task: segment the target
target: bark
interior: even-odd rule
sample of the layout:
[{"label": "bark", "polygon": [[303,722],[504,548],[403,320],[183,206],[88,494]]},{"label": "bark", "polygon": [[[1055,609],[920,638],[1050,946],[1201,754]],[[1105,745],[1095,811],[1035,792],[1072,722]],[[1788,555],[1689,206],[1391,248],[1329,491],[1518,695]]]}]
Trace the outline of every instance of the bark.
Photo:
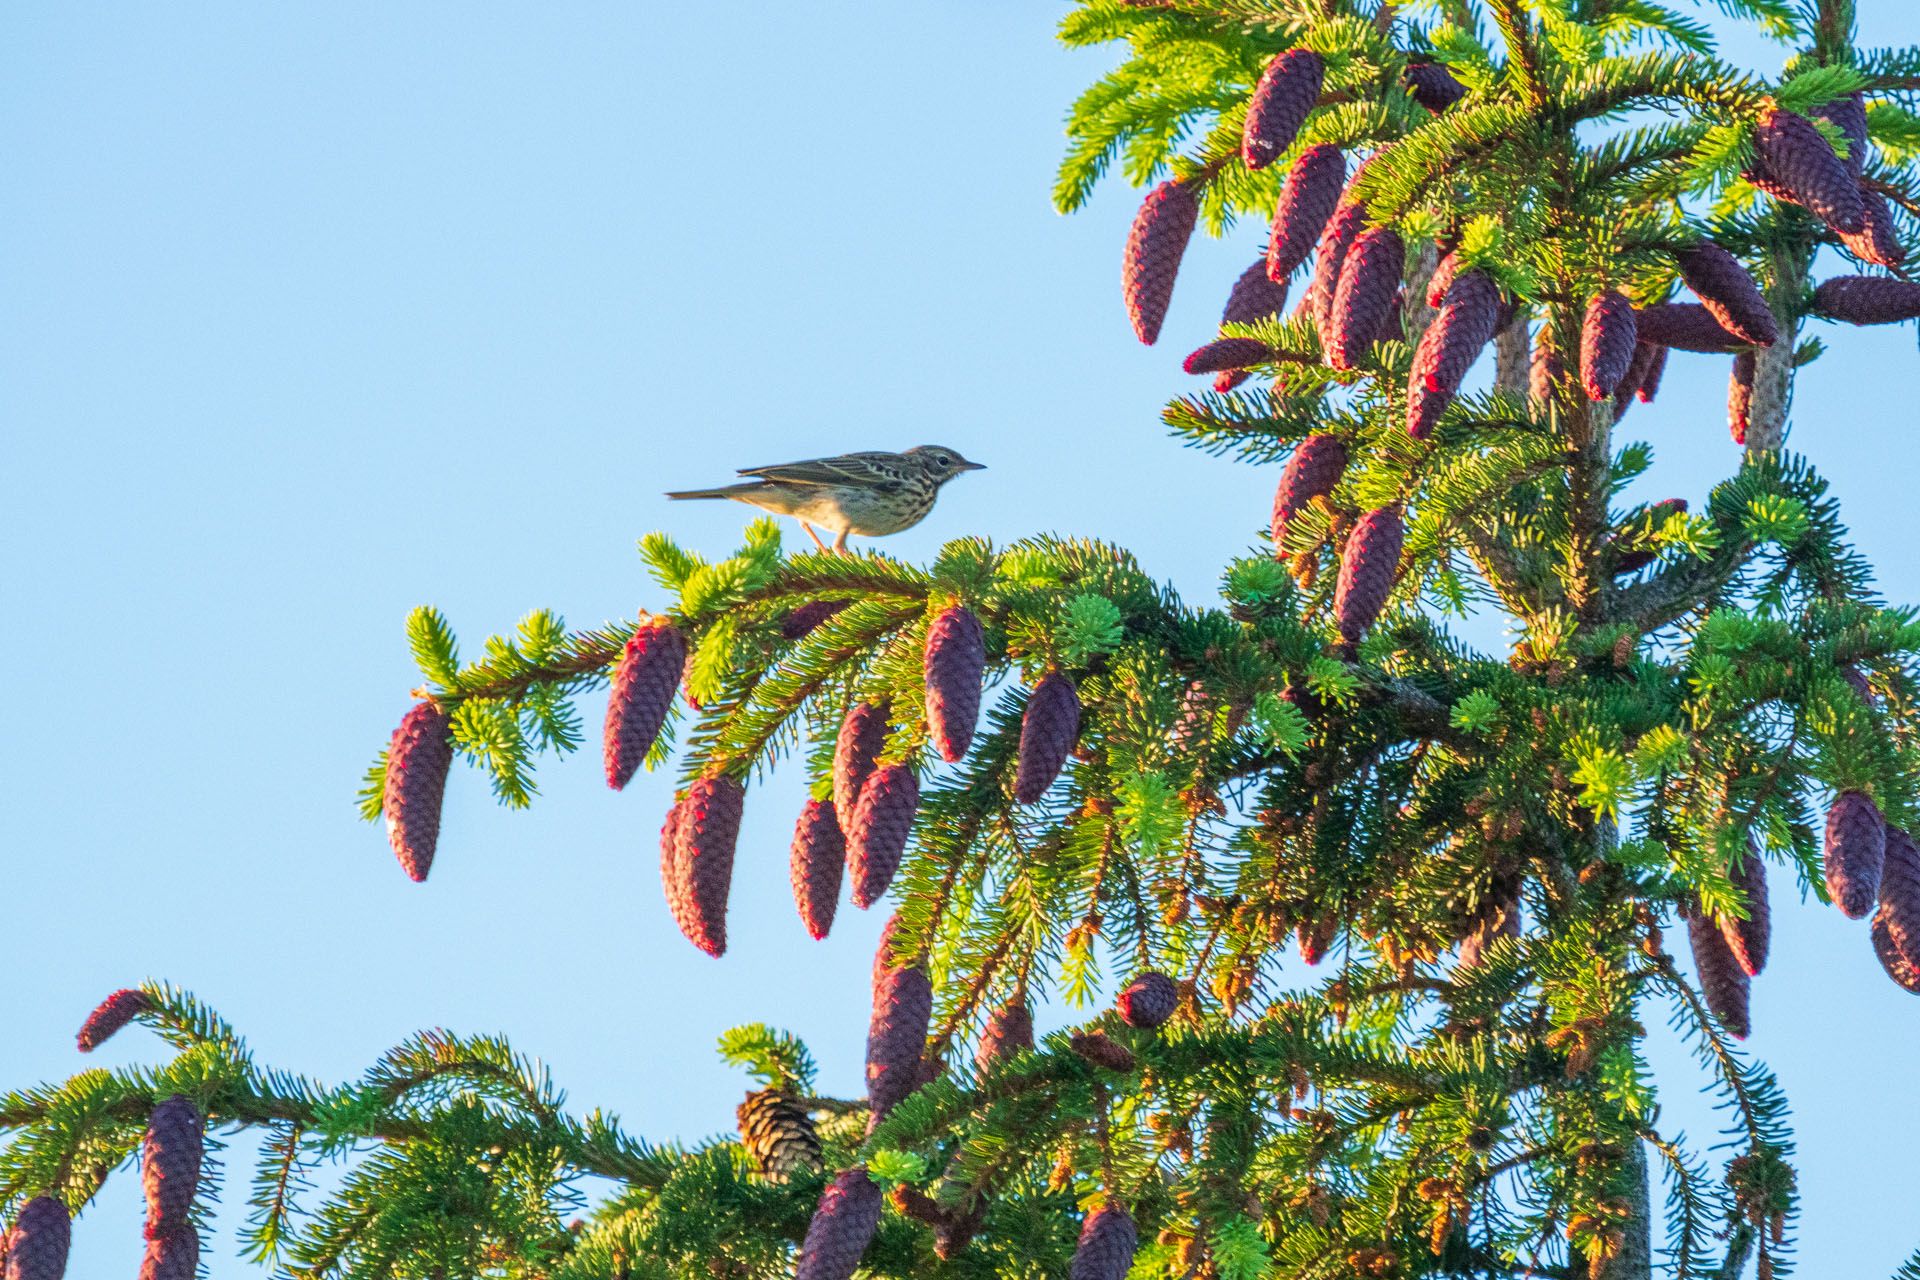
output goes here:
[{"label": "bark", "polygon": [[1524,399],[1528,393],[1532,352],[1532,336],[1528,317],[1523,312],[1495,336],[1496,357],[1495,388],[1515,393]]}]

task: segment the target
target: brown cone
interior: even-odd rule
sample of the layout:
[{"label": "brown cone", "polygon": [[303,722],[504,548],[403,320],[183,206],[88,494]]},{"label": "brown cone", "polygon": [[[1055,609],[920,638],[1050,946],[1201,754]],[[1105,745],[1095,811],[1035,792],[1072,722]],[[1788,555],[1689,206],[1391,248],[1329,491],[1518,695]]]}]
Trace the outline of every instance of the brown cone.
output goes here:
[{"label": "brown cone", "polygon": [[771,1182],[785,1183],[795,1171],[818,1172],[822,1166],[822,1146],[809,1112],[793,1095],[774,1087],[749,1093],[735,1112],[742,1144],[754,1161],[757,1173]]},{"label": "brown cone", "polygon": [[690,787],[684,800],[677,838],[676,863],[690,918],[682,923],[683,932],[698,948],[718,958],[726,949],[726,917],[733,865],[744,801],[743,784],[722,774],[700,778]]},{"label": "brown cone", "polygon": [[609,787],[623,789],[643,762],[665,722],[685,670],[687,646],[684,634],[666,618],[642,623],[627,643],[613,674],[603,733],[603,763]]},{"label": "brown cone", "polygon": [[1920,849],[1905,830],[1889,825],[1886,832],[1885,855],[1879,892],[1877,920],[1883,921],[1888,935],[1901,954],[1913,963],[1920,963]]},{"label": "brown cone", "polygon": [[851,604],[851,600],[814,600],[799,606],[788,613],[781,623],[781,637],[790,640],[801,639]]},{"label": "brown cone", "polygon": [[1405,245],[1398,233],[1385,227],[1366,230],[1354,240],[1343,261],[1330,312],[1330,326],[1322,335],[1328,363],[1339,369],[1354,369],[1389,318],[1405,267]]},{"label": "brown cone", "polygon": [[1597,401],[1614,396],[1626,378],[1637,349],[1637,327],[1631,302],[1617,290],[1606,290],[1595,297],[1587,309],[1583,326],[1581,348],[1581,377],[1589,399]]},{"label": "brown cone", "polygon": [[1887,267],[1897,267],[1905,261],[1906,253],[1898,238],[1897,227],[1890,206],[1879,193],[1862,187],[1861,194],[1863,213],[1863,227],[1859,233],[1839,233],[1839,237],[1850,253],[1866,262]]},{"label": "brown cone", "polygon": [[1139,340],[1150,345],[1157,340],[1171,297],[1179,266],[1197,221],[1198,202],[1194,191],[1178,180],[1168,180],[1155,187],[1145,199],[1132,225],[1123,263],[1123,295],[1129,319]]},{"label": "brown cone", "polygon": [[1734,868],[1730,878],[1746,899],[1748,915],[1746,919],[1722,918],[1718,923],[1733,959],[1750,976],[1757,976],[1764,968],[1770,948],[1770,911],[1764,861],[1750,840],[1740,864]]},{"label": "brown cone", "polygon": [[196,1230],[190,1225],[183,1225],[177,1232],[162,1238],[149,1240],[141,1264],[138,1280],[193,1280],[197,1273],[200,1250],[200,1243]]},{"label": "brown cone", "polygon": [[1266,264],[1268,279],[1284,282],[1306,260],[1334,212],[1347,179],[1345,156],[1337,146],[1321,145],[1303,152],[1290,169],[1278,200],[1270,232]]},{"label": "brown cone", "polygon": [[1284,470],[1276,491],[1271,518],[1271,534],[1275,555],[1284,561],[1287,557],[1285,546],[1287,527],[1292,518],[1308,506],[1313,498],[1330,494],[1343,474],[1348,462],[1348,448],[1340,437],[1328,434],[1309,436],[1297,447]]},{"label": "brown cone", "polygon": [[444,792],[453,756],[449,717],[433,701],[421,701],[411,708],[395,731],[389,747],[382,806],[390,843],[405,872],[417,883],[426,880],[436,851]]},{"label": "brown cone", "polygon": [[1869,130],[1863,95],[1859,90],[1828,101],[1809,113],[1814,119],[1823,119],[1835,125],[1848,140],[1849,146],[1844,163],[1850,175],[1856,179],[1861,176],[1870,143]]},{"label": "brown cone", "polygon": [[1262,257],[1249,266],[1238,279],[1232,289],[1222,314],[1221,324],[1236,323],[1249,324],[1279,317],[1285,308],[1288,296],[1288,285],[1285,279],[1275,282],[1268,278],[1266,259]]},{"label": "brown cone", "polygon": [[1033,1019],[1025,1000],[1016,998],[992,1013],[983,1029],[974,1059],[975,1071],[984,1074],[997,1064],[1018,1054],[1033,1050],[1035,1043]]},{"label": "brown cone", "polygon": [[1290,49],[1276,56],[1268,65],[1251,99],[1243,126],[1241,156],[1248,169],[1257,170],[1268,166],[1291,146],[1305,120],[1319,100],[1326,66],[1319,54],[1307,49]]},{"label": "brown cone", "polygon": [[151,999],[144,991],[137,989],[122,989],[111,994],[90,1013],[77,1035],[78,1048],[82,1052],[91,1052],[142,1013],[148,1012],[154,1007]]},{"label": "brown cone", "polygon": [[924,653],[925,710],[933,744],[947,762],[959,762],[966,754],[973,739],[979,715],[985,659],[984,634],[979,618],[968,607],[957,605],[943,610],[929,626]]},{"label": "brown cone", "polygon": [[1893,981],[1911,993],[1920,994],[1920,969],[1900,951],[1893,941],[1888,924],[1886,911],[1883,907],[1875,913],[1870,929],[1871,942],[1876,955],[1884,970]]},{"label": "brown cone", "polygon": [[1095,1066],[1121,1074],[1131,1073],[1135,1069],[1136,1061],[1132,1053],[1122,1045],[1100,1032],[1075,1032],[1070,1038],[1070,1048],[1078,1056]]},{"label": "brown cone", "polygon": [[1708,1008],[1735,1038],[1745,1039],[1750,1032],[1749,1001],[1750,979],[1735,959],[1721,931],[1714,923],[1695,913],[1688,921],[1688,933],[1699,983]]},{"label": "brown cone", "polygon": [[1734,356],[1730,374],[1728,394],[1728,423],[1731,437],[1735,444],[1745,445],[1749,427],[1757,363],[1753,351],[1741,351]]},{"label": "brown cone", "polygon": [[1636,314],[1637,330],[1642,341],[1693,352],[1720,353],[1735,351],[1749,344],[1723,327],[1704,306],[1698,304],[1664,303],[1639,309]]},{"label": "brown cone", "polygon": [[900,865],[918,808],[919,798],[918,780],[910,768],[900,764],[888,764],[875,769],[864,784],[848,835],[848,865],[853,877],[852,900],[858,908],[865,910],[884,895]]},{"label": "brown cone", "polygon": [[[932,1009],[932,988],[927,971],[919,963],[882,969],[875,980],[867,1044],[866,1075],[870,1113],[874,1122],[884,1118],[894,1106],[917,1089]],[[876,963],[884,962],[889,941],[884,939]]]},{"label": "brown cone", "polygon": [[1826,819],[1824,857],[1825,881],[1831,900],[1849,919],[1862,919],[1874,909],[1879,893],[1885,858],[1887,828],[1879,811],[1870,798],[1860,791],[1841,791],[1830,808]]},{"label": "brown cone", "polygon": [[1436,114],[1445,110],[1466,95],[1467,89],[1443,64],[1416,62],[1407,65],[1403,78],[1411,96],[1419,105]]},{"label": "brown cone", "polygon": [[1069,1273],[1071,1280],[1123,1280],[1131,1267],[1137,1245],[1136,1227],[1130,1215],[1116,1205],[1107,1204],[1088,1215],[1084,1221]]},{"label": "brown cone", "polygon": [[1060,773],[1079,732],[1081,705],[1072,681],[1058,672],[1049,672],[1031,690],[1023,717],[1014,788],[1015,801],[1024,805],[1039,802]]},{"label": "brown cone", "polygon": [[837,737],[833,770],[833,799],[837,816],[844,832],[849,832],[862,788],[886,742],[891,704],[861,702],[849,707]]},{"label": "brown cone", "polygon": [[1187,356],[1183,363],[1183,371],[1194,375],[1243,370],[1274,361],[1275,353],[1267,344],[1256,339],[1237,337],[1219,338],[1198,348]]},{"label": "brown cone", "polygon": [[[1748,270],[1724,248],[1711,241],[1705,241],[1676,255],[1681,275],[1716,322],[1742,342],[1760,346],[1769,346],[1778,339],[1778,326],[1770,308]],[[1683,345],[1660,337],[1655,338],[1673,345]]]},{"label": "brown cone", "polygon": [[1838,232],[1856,233],[1863,229],[1864,217],[1859,198],[1858,174],[1840,159],[1816,127],[1803,116],[1776,108],[1763,115],[1754,132],[1756,151],[1770,180],[1792,192],[1793,199]]},{"label": "brown cone", "polygon": [[1814,310],[1831,318],[1856,325],[1870,325],[1896,323],[1920,316],[1920,283],[1875,276],[1853,275],[1829,278],[1815,289]]},{"label": "brown cone", "polygon": [[146,1237],[151,1240],[169,1236],[187,1226],[192,1202],[197,1192],[204,1149],[204,1120],[197,1106],[183,1095],[173,1095],[154,1107],[142,1143],[142,1180],[147,1208]]},{"label": "brown cone", "polygon": [[808,800],[798,818],[790,852],[790,877],[797,909],[811,937],[817,940],[827,937],[835,916],[847,858],[846,841],[832,800]]},{"label": "brown cone", "polygon": [[65,1204],[57,1198],[43,1195],[29,1200],[22,1208],[6,1241],[4,1280],[61,1280],[68,1260],[71,1240],[71,1220]]},{"label": "brown cone", "polygon": [[1339,636],[1350,645],[1358,642],[1373,625],[1387,601],[1397,576],[1405,535],[1404,523],[1397,508],[1387,507],[1366,514],[1354,525],[1343,551],[1334,604]]},{"label": "brown cone", "polygon": [[869,1176],[864,1165],[841,1172],[824,1192],[809,1226],[797,1258],[794,1280],[850,1280],[879,1224],[883,1206],[882,1192]]},{"label": "brown cone", "polygon": [[1142,1029],[1157,1029],[1173,1015],[1178,1003],[1178,988],[1172,979],[1159,971],[1147,970],[1136,975],[1117,998],[1117,1008],[1123,1021],[1129,1026]]},{"label": "brown cone", "polygon": [[1337,913],[1329,911],[1322,914],[1317,918],[1302,918],[1296,929],[1296,940],[1303,961],[1309,965],[1318,965],[1325,957],[1338,936],[1340,928],[1340,919]]},{"label": "brown cone", "polygon": [[1316,329],[1324,347],[1329,341],[1332,311],[1347,253],[1366,227],[1367,212],[1364,206],[1345,202],[1334,213],[1326,225],[1317,247],[1311,294]]}]

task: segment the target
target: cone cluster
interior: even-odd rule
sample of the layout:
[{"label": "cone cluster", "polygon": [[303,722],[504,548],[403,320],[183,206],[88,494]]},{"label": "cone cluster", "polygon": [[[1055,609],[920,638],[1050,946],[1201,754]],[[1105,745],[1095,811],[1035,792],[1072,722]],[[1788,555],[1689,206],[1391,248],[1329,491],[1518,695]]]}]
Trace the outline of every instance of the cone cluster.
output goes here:
[{"label": "cone cluster", "polygon": [[958,762],[966,755],[975,733],[980,708],[985,657],[984,632],[976,613],[958,604],[942,611],[929,626],[924,653],[925,710],[933,745],[947,762]]},{"label": "cone cluster", "polygon": [[1014,786],[1014,799],[1025,806],[1039,802],[1061,772],[1079,733],[1081,705],[1072,681],[1060,672],[1050,672],[1032,688],[1023,717]]},{"label": "cone cluster", "polygon": [[1159,336],[1182,258],[1198,219],[1198,202],[1195,192],[1180,180],[1169,180],[1152,189],[1134,219],[1123,262],[1123,297],[1133,330],[1141,342],[1151,345]]},{"label": "cone cluster", "polygon": [[795,1171],[818,1172],[822,1166],[822,1146],[811,1117],[805,1106],[791,1094],[775,1087],[750,1093],[735,1111],[743,1146],[754,1161],[758,1174],[772,1182],[786,1182]]},{"label": "cone cluster", "polygon": [[80,1052],[91,1052],[140,1015],[154,1008],[152,1000],[144,991],[137,989],[122,989],[111,994],[90,1013],[77,1034],[77,1044]]},{"label": "cone cluster", "polygon": [[[603,732],[603,760],[608,786],[617,790],[625,787],[644,760],[665,722],[685,671],[688,650],[684,633],[665,618],[642,622],[625,646],[611,679],[611,690]],[[800,612],[839,602],[819,602],[805,606],[788,617],[788,625]]]},{"label": "cone cluster", "polygon": [[1157,1029],[1172,1016],[1178,1004],[1178,988],[1173,979],[1158,971],[1146,970],[1135,976],[1121,992],[1117,1000],[1117,1007],[1123,1021],[1129,1026],[1142,1029]]},{"label": "cone cluster", "polygon": [[429,873],[437,845],[445,787],[453,759],[449,716],[435,703],[423,700],[408,711],[390,741],[385,777],[382,808],[392,849],[408,877],[422,883]]}]

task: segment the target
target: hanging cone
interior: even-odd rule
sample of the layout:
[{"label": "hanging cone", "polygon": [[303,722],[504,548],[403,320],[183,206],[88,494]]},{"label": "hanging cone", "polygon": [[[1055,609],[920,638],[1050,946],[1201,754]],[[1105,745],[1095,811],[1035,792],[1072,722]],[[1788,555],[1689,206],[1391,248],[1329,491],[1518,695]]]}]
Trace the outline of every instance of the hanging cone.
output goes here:
[{"label": "hanging cone", "polygon": [[924,654],[925,711],[933,744],[947,762],[959,762],[966,754],[973,739],[979,715],[985,658],[984,633],[978,617],[968,607],[956,605],[943,610],[929,626]]},{"label": "hanging cone", "polygon": [[1664,303],[1639,309],[1636,313],[1636,323],[1640,340],[1688,351],[1710,353],[1732,352],[1750,344],[1723,327],[1704,306],[1698,304]]},{"label": "hanging cone", "polygon": [[1327,223],[1317,247],[1311,294],[1316,330],[1324,347],[1329,340],[1332,309],[1346,256],[1354,242],[1366,229],[1367,211],[1362,205],[1347,203],[1340,206]]},{"label": "hanging cone", "polygon": [[1502,309],[1497,288],[1486,274],[1473,270],[1456,275],[1449,285],[1438,315],[1428,327],[1415,351],[1409,381],[1407,433],[1416,440],[1426,439],[1457,392],[1465,376],[1497,330]]},{"label": "hanging cone", "polygon": [[683,935],[691,938],[698,927],[690,880],[685,874],[681,858],[680,831],[686,803],[681,800],[668,811],[661,830],[661,873],[663,888],[672,920]]},{"label": "hanging cone", "polygon": [[1669,349],[1666,345],[1643,342],[1643,346],[1651,347],[1652,351],[1645,370],[1639,381],[1635,397],[1642,403],[1651,403],[1655,398],[1667,361]]},{"label": "hanging cone", "polygon": [[1271,519],[1271,534],[1275,555],[1283,561],[1287,559],[1285,544],[1288,523],[1316,497],[1331,494],[1349,462],[1347,446],[1339,436],[1322,434],[1308,437],[1297,447],[1284,470],[1275,495]]},{"label": "hanging cone", "polygon": [[57,1198],[43,1195],[27,1201],[18,1214],[13,1229],[6,1238],[4,1280],[61,1280],[68,1260],[71,1240],[71,1220],[65,1204]]},{"label": "hanging cone", "polygon": [[879,1186],[871,1180],[864,1165],[841,1172],[825,1190],[806,1233],[796,1263],[793,1280],[850,1280],[879,1224],[884,1200]]},{"label": "hanging cone", "polygon": [[991,1015],[983,1029],[974,1060],[976,1072],[983,1074],[1000,1062],[1033,1049],[1035,1044],[1033,1019],[1025,1000],[1015,997]]},{"label": "hanging cone", "polygon": [[1444,305],[1446,295],[1459,271],[1461,262],[1457,252],[1449,252],[1440,258],[1433,273],[1429,278],[1426,289],[1425,300],[1427,306],[1436,309]]},{"label": "hanging cone", "polygon": [[781,636],[789,641],[803,638],[829,619],[845,609],[853,602],[849,600],[815,600],[802,605],[789,612],[781,624]]},{"label": "hanging cone", "polygon": [[423,700],[409,710],[394,734],[389,747],[382,806],[390,843],[405,872],[416,882],[425,882],[437,847],[444,791],[453,756],[449,717],[435,703]]},{"label": "hanging cone", "polygon": [[77,1035],[77,1044],[80,1052],[91,1052],[142,1013],[148,1012],[154,1007],[151,999],[145,992],[138,989],[122,989],[111,994],[90,1013]]},{"label": "hanging cone", "polygon": [[1764,862],[1749,837],[1748,847],[1739,865],[1734,868],[1730,878],[1746,899],[1748,914],[1747,919],[1723,918],[1718,923],[1732,958],[1748,976],[1757,976],[1765,966],[1770,946],[1770,912]]},{"label": "hanging cone", "polygon": [[[931,1014],[933,993],[927,971],[918,963],[881,969],[875,981],[867,1044],[866,1075],[870,1113],[873,1121],[883,1120],[895,1105],[917,1089]],[[875,965],[885,963],[890,939],[884,939]]]},{"label": "hanging cone", "polygon": [[1328,911],[1315,918],[1302,918],[1296,929],[1296,939],[1303,961],[1311,966],[1319,964],[1331,948],[1339,933],[1341,923],[1337,913]]},{"label": "hanging cone", "polygon": [[1348,644],[1356,644],[1373,625],[1385,605],[1397,576],[1405,535],[1404,523],[1397,508],[1387,507],[1363,515],[1350,533],[1342,556],[1334,607],[1340,637]]},{"label": "hanging cone", "polygon": [[1405,267],[1405,244],[1392,228],[1373,228],[1357,236],[1345,256],[1330,311],[1330,328],[1322,334],[1328,363],[1339,369],[1354,369],[1390,316]]},{"label": "hanging cone", "polygon": [[1750,978],[1735,959],[1720,928],[1697,912],[1688,919],[1688,934],[1701,991],[1708,1007],[1729,1033],[1744,1040],[1750,1032],[1749,1001]]},{"label": "hanging cone", "polygon": [[139,1274],[139,1280],[192,1280],[196,1277],[200,1251],[200,1243],[196,1230],[190,1225],[183,1225],[177,1232],[162,1238],[150,1240],[147,1244]]},{"label": "hanging cone", "polygon": [[142,1181],[147,1206],[146,1237],[151,1240],[167,1237],[187,1226],[192,1202],[197,1192],[204,1150],[204,1122],[198,1107],[185,1096],[173,1095],[153,1108],[142,1144]]},{"label": "hanging cone", "polygon": [[1884,864],[1888,830],[1879,811],[1870,798],[1860,791],[1843,791],[1837,797],[1827,813],[1824,856],[1825,879],[1830,898],[1849,919],[1862,919],[1875,908]]},{"label": "hanging cone", "polygon": [[1198,348],[1187,356],[1183,363],[1183,371],[1195,375],[1231,371],[1236,372],[1273,362],[1277,353],[1266,344],[1256,339],[1235,337],[1217,339]]},{"label": "hanging cone", "polygon": [[[1770,308],[1747,269],[1729,252],[1712,241],[1704,241],[1675,255],[1682,277],[1716,322],[1742,342],[1766,347],[1778,339],[1778,327]],[[1683,344],[1662,338],[1669,346]]]},{"label": "hanging cone", "polygon": [[1838,232],[1857,233],[1863,229],[1864,217],[1859,198],[1858,174],[1836,155],[1833,148],[1809,120],[1792,112],[1775,109],[1764,114],[1756,127],[1754,137],[1756,152],[1770,180],[1792,192],[1793,199]]},{"label": "hanging cone", "polygon": [[1876,922],[1881,923],[1898,951],[1912,963],[1920,963],[1920,849],[1905,830],[1889,825],[1886,830],[1885,855],[1878,899],[1879,904]]},{"label": "hanging cone", "polygon": [[1137,1235],[1134,1222],[1126,1211],[1113,1204],[1107,1204],[1088,1215],[1084,1221],[1069,1273],[1071,1280],[1124,1280],[1132,1264],[1137,1245]]},{"label": "hanging cone", "polygon": [[735,1112],[742,1144],[753,1160],[758,1174],[772,1182],[785,1183],[795,1171],[818,1172],[822,1166],[822,1146],[809,1112],[793,1095],[774,1087],[749,1093]]},{"label": "hanging cone", "polygon": [[1625,380],[1638,348],[1637,327],[1631,302],[1617,290],[1607,290],[1596,296],[1588,306],[1583,325],[1581,349],[1581,377],[1589,399],[1597,401],[1613,397]]},{"label": "hanging cone", "polygon": [[1863,187],[1860,192],[1863,211],[1863,227],[1859,233],[1839,233],[1839,237],[1850,253],[1866,262],[1887,267],[1897,267],[1905,261],[1906,253],[1898,238],[1897,227],[1890,207],[1879,193]]},{"label": "hanging cone", "polygon": [[1887,914],[1883,908],[1875,913],[1870,929],[1871,942],[1876,955],[1884,970],[1893,981],[1911,993],[1920,994],[1920,969],[1900,951],[1893,941],[1887,921]]},{"label": "hanging cone", "polygon": [[1270,281],[1283,282],[1305,261],[1334,213],[1346,181],[1346,159],[1338,147],[1323,144],[1303,152],[1289,171],[1278,200],[1270,232],[1266,262],[1267,275]]},{"label": "hanging cone", "polygon": [[1632,356],[1625,373],[1613,391],[1614,411],[1614,422],[1618,422],[1633,402],[1638,391],[1666,349],[1653,344],[1636,342]]},{"label": "hanging cone", "polygon": [[1445,110],[1466,95],[1467,89],[1443,64],[1416,62],[1408,64],[1403,75],[1403,82],[1416,103],[1436,114]]},{"label": "hanging cone", "polygon": [[1251,378],[1252,374],[1247,370],[1223,370],[1214,374],[1212,385],[1215,392],[1224,393],[1231,391]]},{"label": "hanging cone", "polygon": [[865,910],[884,895],[900,865],[920,802],[918,780],[910,768],[900,764],[888,764],[875,769],[864,785],[848,835],[848,864],[853,877],[852,900],[858,908]]},{"label": "hanging cone", "polygon": [[1221,324],[1236,323],[1249,324],[1277,318],[1284,311],[1288,296],[1288,285],[1284,277],[1279,283],[1269,279],[1264,256],[1249,266],[1238,279],[1232,289],[1222,314]]},{"label": "hanging cone", "polygon": [[1015,801],[1024,805],[1039,802],[1060,773],[1079,732],[1081,705],[1071,680],[1057,672],[1049,672],[1031,690],[1023,717],[1014,788]]},{"label": "hanging cone", "polygon": [[1130,321],[1139,340],[1150,345],[1157,340],[1171,297],[1179,266],[1197,221],[1198,203],[1195,192],[1178,180],[1169,180],[1155,187],[1145,199],[1132,225],[1123,263],[1123,296]]},{"label": "hanging cone", "polygon": [[682,804],[675,857],[681,892],[686,895],[689,919],[681,924],[684,933],[698,948],[718,958],[726,949],[726,916],[736,846],[744,801],[743,784],[722,774],[700,778],[690,787]]},{"label": "hanging cone", "polygon": [[846,844],[833,801],[807,800],[798,820],[790,851],[790,877],[798,912],[811,937],[817,940],[827,937],[834,919],[847,858]]},{"label": "hanging cone", "polygon": [[611,679],[611,689],[603,732],[603,763],[609,787],[623,789],[644,760],[664,724],[685,671],[687,646],[684,634],[667,619],[657,618],[641,624],[627,643]]},{"label": "hanging cone", "polygon": [[886,742],[890,707],[887,703],[875,704],[861,702],[849,708],[837,736],[833,770],[833,799],[837,816],[844,832],[849,831],[862,788]]},{"label": "hanging cone", "polygon": [[1831,100],[1813,110],[1809,115],[1815,119],[1824,119],[1838,128],[1848,142],[1848,152],[1843,161],[1850,175],[1857,179],[1863,172],[1870,144],[1868,121],[1862,92],[1855,91]]},{"label": "hanging cone", "polygon": [[1728,422],[1731,437],[1735,444],[1745,445],[1750,420],[1757,361],[1753,351],[1742,351],[1734,356],[1730,376],[1728,394]]},{"label": "hanging cone", "polygon": [[1291,146],[1301,126],[1319,100],[1326,66],[1319,54],[1307,49],[1290,49],[1276,56],[1268,65],[1251,99],[1243,126],[1241,156],[1248,169],[1257,170],[1268,166]]},{"label": "hanging cone", "polygon": [[1558,385],[1566,378],[1566,367],[1555,344],[1551,325],[1542,325],[1535,341],[1529,371],[1529,399],[1535,406],[1544,406],[1551,401]]},{"label": "hanging cone", "polygon": [[1142,1029],[1157,1029],[1172,1016],[1178,1004],[1178,987],[1170,977],[1157,971],[1147,970],[1136,975],[1117,998],[1117,1007],[1123,1021],[1129,1026]]},{"label": "hanging cone", "polygon": [[1874,325],[1900,322],[1920,316],[1920,283],[1873,276],[1853,275],[1834,277],[1822,282],[1815,290],[1814,309],[1825,316],[1855,325]]}]

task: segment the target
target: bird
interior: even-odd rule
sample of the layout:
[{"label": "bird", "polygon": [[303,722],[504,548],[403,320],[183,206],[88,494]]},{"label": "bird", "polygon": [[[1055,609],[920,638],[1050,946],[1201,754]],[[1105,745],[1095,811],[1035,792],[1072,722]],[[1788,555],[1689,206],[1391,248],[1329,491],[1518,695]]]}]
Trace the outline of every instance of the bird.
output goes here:
[{"label": "bird", "polygon": [[829,550],[812,527],[817,525],[837,534],[832,551],[845,556],[850,533],[872,538],[900,532],[918,523],[931,511],[940,488],[960,473],[985,468],[946,446],[924,445],[899,453],[872,451],[739,470],[747,481],[717,488],[669,492],[665,496],[673,500],[728,499],[797,518],[821,552]]}]

